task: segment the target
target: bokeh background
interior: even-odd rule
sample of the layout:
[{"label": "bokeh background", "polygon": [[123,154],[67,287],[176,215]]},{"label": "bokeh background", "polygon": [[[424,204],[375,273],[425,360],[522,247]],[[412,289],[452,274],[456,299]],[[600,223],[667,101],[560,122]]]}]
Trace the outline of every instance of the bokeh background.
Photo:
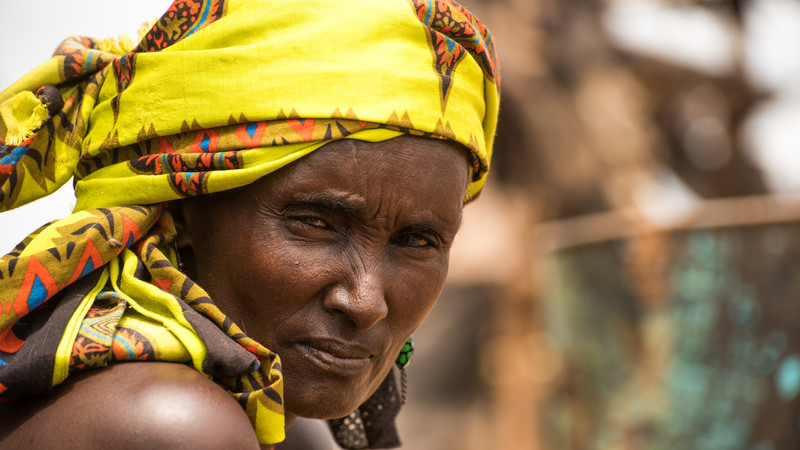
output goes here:
[{"label": "bokeh background", "polygon": [[419,358],[410,370],[411,399],[404,421],[408,449],[744,449],[767,450],[800,448],[800,335],[798,331],[798,175],[800,167],[800,57],[800,2],[793,0],[707,1],[607,0],[463,0],[467,7],[490,26],[496,39],[502,74],[501,119],[491,180],[482,198],[467,208],[463,233],[453,253],[450,284],[429,320],[417,334]]},{"label": "bokeh background", "polygon": [[[800,0],[462,0],[492,30],[499,54],[502,78],[501,119],[490,181],[480,199],[466,208],[463,230],[452,252],[450,281],[430,318],[416,334],[416,358],[408,370],[409,398],[399,420],[406,449],[721,449],[800,449],[800,302],[800,229],[800,55]],[[48,57],[60,40],[74,33],[103,37],[134,30],[166,9],[169,1],[31,0],[0,3],[0,86],[5,87]],[[0,250],[4,253],[42,222],[66,215],[74,202],[68,185],[57,195],[0,216]]]}]

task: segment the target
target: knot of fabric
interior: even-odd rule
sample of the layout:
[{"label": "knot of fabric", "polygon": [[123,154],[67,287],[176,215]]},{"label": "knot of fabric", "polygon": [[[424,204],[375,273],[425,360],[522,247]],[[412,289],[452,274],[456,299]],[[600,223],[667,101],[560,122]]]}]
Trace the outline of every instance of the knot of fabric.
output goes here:
[{"label": "knot of fabric", "polygon": [[64,100],[61,96],[60,91],[55,86],[47,85],[38,89],[35,96],[47,107],[48,115],[51,117],[61,110],[64,104]]},{"label": "knot of fabric", "polygon": [[11,146],[18,146],[40,129],[43,124],[49,117],[47,106],[35,95],[29,91],[24,91],[15,95],[0,105],[0,113],[5,131],[5,144]]}]

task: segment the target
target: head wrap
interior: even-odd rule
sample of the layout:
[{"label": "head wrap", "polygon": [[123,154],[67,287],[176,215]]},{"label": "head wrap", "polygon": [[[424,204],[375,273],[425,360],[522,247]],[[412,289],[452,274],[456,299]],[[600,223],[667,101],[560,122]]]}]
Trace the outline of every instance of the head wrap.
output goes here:
[{"label": "head wrap", "polygon": [[[218,309],[203,290],[175,268],[174,227],[161,202],[241,187],[336,139],[385,140],[405,133],[460,142],[471,152],[470,181],[465,202],[479,194],[488,170],[497,118],[499,81],[491,34],[475,17],[451,0],[297,0],[289,3],[270,0],[176,0],[162,17],[150,25],[138,45],[124,39],[103,41],[77,36],[64,40],[51,59],[0,94],[0,211],[12,209],[55,191],[74,175],[77,201],[74,214],[34,232],[0,262],[0,392],[9,397],[61,383],[70,369],[102,365],[112,359],[165,359],[186,361],[224,383],[245,408],[263,444],[283,439],[281,374],[278,356],[249,338]],[[46,376],[14,379],[13,372],[33,345],[52,348],[54,361]],[[31,322],[38,313],[53,328],[46,339],[20,327],[21,317]],[[234,347],[217,344],[216,334],[228,335]],[[168,351],[170,339],[179,345]]]}]

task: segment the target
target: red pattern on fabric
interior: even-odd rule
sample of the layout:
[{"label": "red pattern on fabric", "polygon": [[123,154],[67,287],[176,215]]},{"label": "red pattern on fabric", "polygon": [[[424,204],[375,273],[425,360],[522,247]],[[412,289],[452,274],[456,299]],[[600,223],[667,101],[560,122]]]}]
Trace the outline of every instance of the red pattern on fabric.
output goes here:
[{"label": "red pattern on fabric", "polygon": [[16,353],[21,347],[25,341],[21,340],[12,332],[12,326],[0,331],[0,351],[7,353]]},{"label": "red pattern on fabric", "polygon": [[[497,76],[497,63],[492,36],[485,25],[481,22],[462,6],[449,0],[412,0],[415,6],[418,19],[434,30],[454,40],[481,61],[485,73],[499,85],[499,80]],[[452,58],[448,55],[439,54],[440,63],[451,61],[457,62],[457,58]],[[436,53],[448,51],[443,48],[439,48]],[[433,11],[429,10],[433,5]]]},{"label": "red pattern on fabric", "polygon": [[[264,120],[263,122],[251,123],[244,123],[240,124],[236,131],[236,135],[245,147],[246,148],[252,148],[259,147],[268,123]],[[251,126],[253,129],[252,137],[248,130]]]},{"label": "red pattern on fabric", "polygon": [[[141,238],[142,233],[140,228],[136,221],[129,217],[125,214],[120,214],[122,225],[123,230],[122,237],[128,240],[122,243],[126,246],[130,245],[137,241]],[[118,253],[121,253],[123,249],[121,247]]]},{"label": "red pattern on fabric", "polygon": [[155,24],[151,28],[137,47],[137,51],[148,51],[152,52],[159,51],[179,41],[189,35],[217,20],[224,15],[225,4],[224,0],[176,0]]},{"label": "red pattern on fabric", "polygon": [[82,370],[88,368],[104,367],[111,361],[154,360],[156,357],[153,345],[146,336],[133,329],[119,326],[120,320],[128,304],[115,293],[106,291],[98,295],[95,305],[90,308],[83,321],[77,337],[73,344],[70,363],[70,370]]},{"label": "red pattern on fabric", "polygon": [[[76,78],[81,75],[88,72],[92,67],[86,67],[89,54],[94,53],[92,49],[94,45],[91,39],[81,36],[71,36],[63,42],[56,50],[54,55],[64,56],[63,67],[64,76],[68,80]],[[101,61],[96,61],[93,66],[97,65]],[[106,60],[103,66],[109,62]]]},{"label": "red pattern on fabric", "polygon": [[151,283],[160,289],[166,292],[170,292],[170,291],[172,284],[172,279],[168,278],[163,278],[165,279],[152,280]]},{"label": "red pattern on fabric", "polygon": [[304,141],[309,142],[312,140],[312,135],[315,123],[314,119],[290,119],[286,121],[301,137]]},{"label": "red pattern on fabric", "polygon": [[105,264],[101,255],[94,243],[91,239],[87,239],[82,255],[78,263],[72,276],[67,284],[71,284],[76,280],[83,275],[87,265],[91,262],[92,266],[92,270],[101,267]]},{"label": "red pattern on fabric", "polygon": [[[79,335],[76,339],[73,344],[71,356],[71,361],[69,366],[71,370],[82,370],[88,367],[104,367],[107,362],[107,358],[110,348],[89,338],[84,335]],[[96,361],[103,361],[100,364],[94,363],[90,363]]]},{"label": "red pattern on fabric", "polygon": [[116,80],[117,88],[120,94],[131,84],[135,73],[135,65],[136,53],[129,53],[113,61],[113,65],[112,65]]},{"label": "red pattern on fabric", "polygon": [[112,344],[111,352],[112,360],[120,361],[147,360],[155,360],[155,355],[151,343],[142,335],[131,329],[121,327],[116,330]]},{"label": "red pattern on fabric", "polygon": [[175,153],[174,149],[173,148],[169,142],[163,137],[159,136],[159,153],[166,154],[170,154]]},{"label": "red pattern on fabric", "polygon": [[[58,289],[55,281],[43,264],[33,255],[29,261],[25,276],[17,296],[13,304],[13,309],[18,317],[22,317],[30,311],[31,302],[34,301],[34,308],[56,293]],[[33,299],[32,296],[42,294],[36,291],[37,287],[45,289],[45,297]]]},{"label": "red pattern on fabric", "polygon": [[429,36],[435,60],[434,67],[440,79],[441,98],[443,112],[446,107],[452,83],[451,77],[456,66],[464,57],[468,53],[472,54],[482,66],[485,75],[499,86],[499,80],[497,76],[497,64],[492,36],[483,24],[461,6],[449,0],[410,0],[416,12],[417,18],[428,27]]},{"label": "red pattern on fabric", "polygon": [[135,72],[136,53],[129,53],[113,61],[112,65],[112,69],[114,73],[118,94],[111,99],[111,106],[115,122],[118,117],[120,108],[120,100],[123,93],[132,82]]},{"label": "red pattern on fabric", "polygon": [[258,355],[258,347],[257,345],[253,345],[251,346],[243,346],[244,349],[254,354]]},{"label": "red pattern on fabric", "polygon": [[190,151],[196,153],[208,153],[216,151],[218,140],[219,142],[219,135],[212,129],[204,129],[197,132],[194,143],[190,146]]}]

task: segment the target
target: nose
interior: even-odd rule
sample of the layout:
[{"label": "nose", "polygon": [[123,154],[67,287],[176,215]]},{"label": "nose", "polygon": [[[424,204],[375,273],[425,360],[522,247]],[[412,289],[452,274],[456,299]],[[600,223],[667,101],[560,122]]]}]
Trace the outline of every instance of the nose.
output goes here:
[{"label": "nose", "polygon": [[342,277],[342,281],[334,285],[324,297],[323,304],[325,308],[341,312],[347,316],[359,331],[370,329],[388,315],[388,307],[385,296],[385,288],[380,271],[376,268],[371,269],[361,268],[348,276]]}]

